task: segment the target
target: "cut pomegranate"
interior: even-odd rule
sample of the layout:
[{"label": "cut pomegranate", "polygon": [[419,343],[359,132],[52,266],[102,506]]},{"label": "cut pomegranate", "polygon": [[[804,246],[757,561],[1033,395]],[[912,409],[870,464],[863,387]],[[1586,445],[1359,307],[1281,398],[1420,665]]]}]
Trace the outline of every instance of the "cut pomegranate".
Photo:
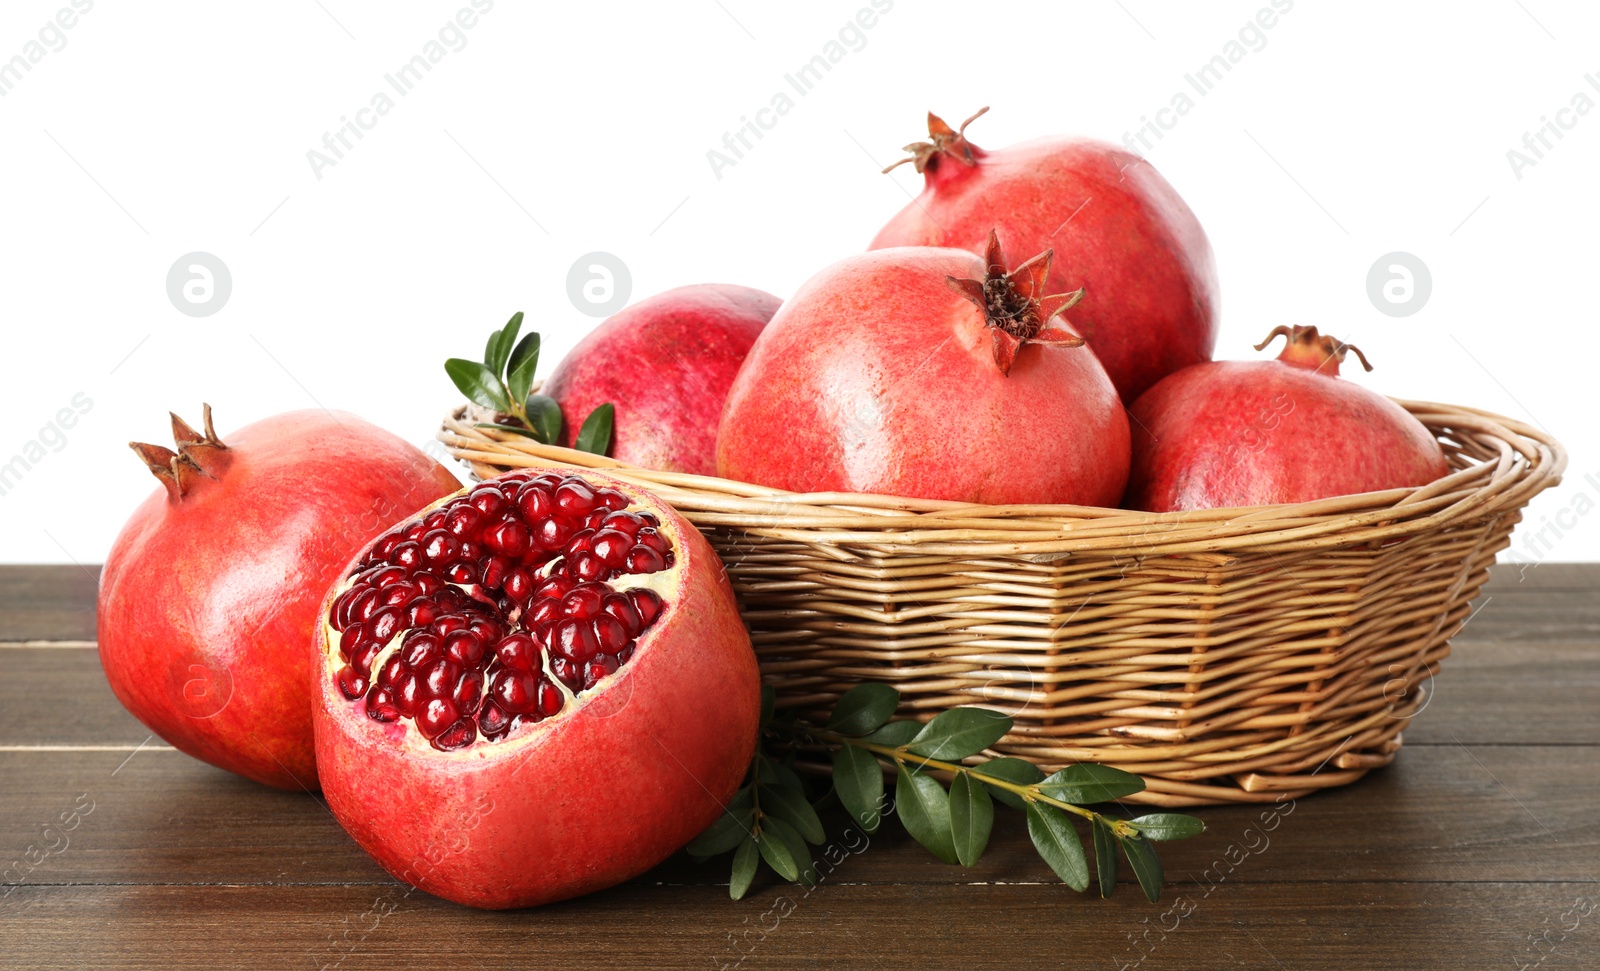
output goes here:
[{"label": "cut pomegranate", "polygon": [[[513,472],[462,491],[378,537],[329,595],[319,635],[317,746],[329,807],[358,841],[394,874],[446,899],[481,907],[530,906],[608,886],[651,867],[712,822],[736,787],[753,747],[759,704],[756,662],[724,573],[702,536],[668,507],[643,492],[593,474]],[[496,808],[476,815],[469,850],[437,861],[427,852],[442,828],[467,817],[484,793]]]}]

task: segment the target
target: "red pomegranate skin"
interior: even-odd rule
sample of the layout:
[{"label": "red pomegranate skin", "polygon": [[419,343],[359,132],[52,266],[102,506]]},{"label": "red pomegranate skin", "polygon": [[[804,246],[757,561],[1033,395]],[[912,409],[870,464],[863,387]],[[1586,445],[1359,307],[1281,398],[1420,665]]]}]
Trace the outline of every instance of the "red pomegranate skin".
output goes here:
[{"label": "red pomegranate skin", "polygon": [[868,248],[918,245],[965,248],[980,253],[989,232],[996,229],[1010,252],[1029,255],[1053,247],[1055,258],[1048,289],[1051,294],[1086,288],[1086,298],[1072,312],[1072,323],[1098,357],[1126,403],[1132,401],[1166,374],[1211,358],[1218,327],[1218,284],[1211,246],[1197,218],[1173,188],[1148,162],[1116,146],[1082,137],[1050,136],[991,151],[972,146],[973,165],[948,152],[935,152],[924,162],[925,189],[881,229]]},{"label": "red pomegranate skin", "polygon": [[[623,491],[660,518],[675,547],[674,583],[659,619],[640,636],[633,657],[595,690],[521,734],[451,752],[436,751],[404,722],[376,723],[334,686],[337,651],[322,627],[312,668],[317,756],[328,806],[354,839],[393,876],[430,893],[467,906],[490,909],[531,907],[604,889],[647,871],[684,845],[718,817],[748,768],[759,722],[759,677],[755,657],[721,563],[699,532],[664,504],[632,487],[585,470],[584,479]],[[336,586],[322,607],[325,617],[337,598]]]},{"label": "red pomegranate skin", "polygon": [[1155,512],[1303,502],[1335,496],[1425,485],[1450,471],[1440,445],[1420,422],[1392,400],[1338,377],[1338,360],[1292,344],[1280,360],[1206,362],[1164,378],[1133,405],[1133,465],[1125,506]]},{"label": "red pomegranate skin", "polygon": [[964,250],[906,246],[850,256],[815,275],[783,306],[757,342],[729,393],[718,440],[718,471],[724,477],[800,492],[847,491],[992,504],[1033,503],[1112,505],[1121,497],[1127,474],[1129,433],[1124,410],[1100,363],[1086,349],[1024,345],[1008,375],[997,368],[983,313],[950,286],[946,278],[983,279],[986,261]]},{"label": "red pomegranate skin", "polygon": [[564,420],[562,444],[572,448],[583,419],[602,403],[615,404],[611,457],[654,470],[714,475],[716,427],[728,389],[754,341],[781,304],[777,296],[739,285],[705,284],[674,288],[624,308],[587,335],[553,371],[542,389],[560,404]]},{"label": "red pomegranate skin", "polygon": [[313,751],[307,653],[323,595],[356,550],[393,521],[460,487],[453,474],[409,443],[349,413],[309,410],[281,414],[246,426],[224,438],[228,451],[200,458],[210,476],[197,476],[180,500],[159,488],[135,511],[112,546],[101,576],[97,636],[101,662],[118,701],[163,740],[195,758],[277,788],[316,790],[319,781]]}]

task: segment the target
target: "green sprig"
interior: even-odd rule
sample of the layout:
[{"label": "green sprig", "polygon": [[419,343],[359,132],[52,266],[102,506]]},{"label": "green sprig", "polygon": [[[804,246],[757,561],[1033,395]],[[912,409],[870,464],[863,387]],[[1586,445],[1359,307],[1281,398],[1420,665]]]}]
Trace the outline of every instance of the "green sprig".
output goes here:
[{"label": "green sprig", "polygon": [[[1165,880],[1154,842],[1189,838],[1205,831],[1201,820],[1178,813],[1159,813],[1126,820],[1083,807],[1135,794],[1145,787],[1139,776],[1103,765],[1077,763],[1047,777],[1036,766],[1020,758],[976,758],[1011,730],[1012,719],[989,709],[962,706],[942,712],[926,723],[891,719],[899,704],[899,692],[885,684],[858,684],[839,699],[824,727],[800,723],[794,712],[775,714],[772,688],[763,689],[761,736],[745,785],[729,803],[723,816],[687,847],[690,854],[703,859],[734,852],[730,896],[738,900],[747,893],[762,862],[786,880],[814,884],[810,846],[822,846],[827,836],[816,807],[828,797],[812,801],[792,763],[797,746],[832,748],[833,796],[868,834],[876,832],[885,813],[885,766],[894,773],[893,812],[910,835],[946,864],[976,865],[991,836],[996,803],[1025,812],[1029,835],[1039,855],[1066,885],[1083,892],[1090,884],[1090,871],[1084,843],[1072,821],[1074,815],[1088,822],[1101,896],[1109,896],[1114,888],[1120,847],[1148,900],[1157,902]],[[929,770],[950,776],[948,790]]]},{"label": "green sprig", "polygon": [[[531,332],[517,339],[525,316],[519,310],[503,328],[493,331],[488,339],[482,362],[452,357],[445,362],[445,371],[458,390],[468,399],[505,417],[505,421],[478,423],[477,427],[507,431],[547,444],[558,443],[562,426],[560,406],[549,396],[531,392],[541,347],[540,334]],[[606,403],[594,408],[581,425],[575,443],[576,449],[602,455],[609,451],[613,435],[614,405]]]}]

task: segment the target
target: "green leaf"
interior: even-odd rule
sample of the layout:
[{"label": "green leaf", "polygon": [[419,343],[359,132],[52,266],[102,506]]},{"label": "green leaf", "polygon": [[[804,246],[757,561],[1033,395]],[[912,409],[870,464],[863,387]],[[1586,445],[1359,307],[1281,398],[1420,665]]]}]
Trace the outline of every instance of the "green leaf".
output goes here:
[{"label": "green leaf", "polygon": [[953,780],[949,791],[951,827],[957,858],[965,866],[972,866],[977,863],[985,849],[991,833],[993,818],[993,805],[987,789],[981,784],[971,781],[967,772],[959,772]]},{"label": "green leaf", "polygon": [[458,358],[451,358],[446,361],[445,366],[447,373],[459,391],[470,400],[485,407],[493,408],[500,412],[510,412],[510,404],[497,375],[483,364]]},{"label": "green leaf", "polygon": [[1142,836],[1150,841],[1165,841],[1186,839],[1198,835],[1204,831],[1204,823],[1195,817],[1173,813],[1160,813],[1142,816],[1128,822],[1140,831]]},{"label": "green leaf", "polygon": [[598,455],[605,455],[610,446],[614,416],[614,406],[609,402],[596,407],[583,422],[575,442],[575,449]]},{"label": "green leaf", "polygon": [[792,882],[798,880],[798,870],[797,865],[785,841],[775,830],[770,819],[763,819],[763,829],[758,842],[760,855],[776,872],[786,880]]},{"label": "green leaf", "polygon": [[763,821],[769,832],[775,834],[784,841],[785,846],[796,863],[797,881],[808,886],[813,886],[817,880],[810,847],[802,836],[783,819],[769,816]]},{"label": "green leaf", "polygon": [[740,843],[749,839],[754,819],[754,811],[748,809],[741,813],[726,811],[714,823],[688,844],[685,850],[693,856],[710,857],[735,849]]},{"label": "green leaf", "polygon": [[538,435],[525,428],[505,424],[485,423],[475,423],[475,427],[482,428],[493,429],[512,433],[535,440],[539,440]]},{"label": "green leaf", "polygon": [[881,809],[884,790],[883,773],[877,758],[865,750],[846,743],[834,753],[833,764],[834,787],[840,801],[851,816],[868,834],[875,833],[881,820]]},{"label": "green leaf", "polygon": [[764,755],[758,760],[757,769],[758,780],[765,785],[783,788],[803,797],[806,791],[803,783],[798,775],[789,767]]},{"label": "green leaf", "polygon": [[1116,838],[1109,824],[1101,817],[1096,816],[1092,823],[1098,881],[1102,898],[1108,898],[1113,894],[1117,873],[1117,863]]},{"label": "green leaf", "polygon": [[770,685],[763,685],[761,689],[760,715],[759,724],[764,729],[771,721],[775,705],[775,688]]},{"label": "green leaf", "polygon": [[[1019,758],[1006,757],[988,760],[972,768],[976,777],[988,776],[1024,786],[1036,784],[1044,778],[1044,773],[1031,763]],[[1018,810],[1025,810],[1025,800],[1016,793],[991,785],[990,790],[993,796],[1005,805]]]},{"label": "green leaf", "polygon": [[538,364],[540,348],[540,334],[533,332],[526,335],[511,353],[508,366],[507,383],[512,400],[521,401],[526,399],[530,391]]},{"label": "green leaf", "polygon": [[759,792],[760,802],[764,813],[777,817],[790,824],[805,841],[814,845],[821,845],[827,840],[820,818],[805,796],[786,787],[762,785]]},{"label": "green leaf", "polygon": [[922,729],[922,723],[912,720],[900,720],[889,722],[867,736],[864,740],[876,744],[894,748],[901,748],[908,744]]},{"label": "green leaf", "polygon": [[1158,902],[1164,883],[1164,875],[1162,866],[1153,846],[1143,838],[1122,838],[1120,842],[1140,885],[1149,901],[1153,903]]},{"label": "green leaf", "polygon": [[1009,716],[987,709],[968,707],[959,707],[942,712],[926,724],[908,747],[911,752],[929,758],[948,761],[962,759],[976,754],[992,745],[1010,731],[1013,722]]},{"label": "green leaf", "polygon": [[958,863],[951,829],[949,800],[945,791],[938,781],[926,775],[909,773],[904,763],[898,766],[895,801],[897,812],[905,828],[910,835],[946,863]]},{"label": "green leaf", "polygon": [[512,316],[505,327],[496,333],[493,344],[490,349],[493,355],[493,359],[486,359],[486,363],[494,372],[496,376],[504,375],[511,352],[516,342],[524,315],[519,311]]},{"label": "green leaf", "polygon": [[525,407],[530,426],[540,441],[546,444],[556,444],[560,439],[562,423],[562,415],[559,405],[554,399],[542,394],[529,394],[526,399]]},{"label": "green leaf", "polygon": [[1074,890],[1081,891],[1087,888],[1089,876],[1084,848],[1074,827],[1063,811],[1047,805],[1029,802],[1026,809],[1029,834],[1040,855],[1062,881]]},{"label": "green leaf", "polygon": [[1111,801],[1143,790],[1145,786],[1142,779],[1130,773],[1106,766],[1089,763],[1079,763],[1067,767],[1049,777],[1039,784],[1040,791],[1053,798],[1075,805],[1083,805]]},{"label": "green leaf", "polygon": [[748,890],[758,867],[759,857],[758,845],[753,837],[740,844],[734,856],[729,891],[731,899],[740,900]]},{"label": "green leaf", "polygon": [[[485,367],[493,368],[497,353],[498,344],[501,333],[501,329],[497,329],[491,332],[486,344],[483,360]],[[498,378],[499,370],[495,368],[495,373]]]},{"label": "green leaf", "polygon": [[852,688],[843,695],[836,704],[827,724],[829,729],[848,736],[865,736],[882,727],[893,715],[899,703],[899,693],[892,687],[876,683],[863,683]]}]

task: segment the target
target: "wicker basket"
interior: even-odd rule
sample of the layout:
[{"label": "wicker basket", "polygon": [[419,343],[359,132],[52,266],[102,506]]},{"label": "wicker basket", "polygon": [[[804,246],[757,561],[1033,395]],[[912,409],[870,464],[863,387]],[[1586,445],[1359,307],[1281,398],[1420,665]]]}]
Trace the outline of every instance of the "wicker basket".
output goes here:
[{"label": "wicker basket", "polygon": [[1558,482],[1567,459],[1561,445],[1541,431],[1490,413],[1451,405],[1401,401],[1442,442],[1455,472],[1429,486],[1287,505],[1157,515],[1075,506],[990,506],[852,494],[795,494],[716,478],[657,472],[479,427],[463,408],[450,416],[438,437],[483,478],[516,467],[594,467],[659,494],[704,532],[725,560],[768,683],[777,687],[781,705],[823,714],[841,693],[862,680],[889,682],[902,692],[903,714],[928,716],[951,705],[981,704],[1012,715],[1015,729],[991,751],[1031,759],[1047,772],[1076,761],[1104,762],[1142,775],[1149,788],[1128,800],[1170,806],[1271,801],[1348,783],[1392,760],[1434,674],[1528,500]]}]

